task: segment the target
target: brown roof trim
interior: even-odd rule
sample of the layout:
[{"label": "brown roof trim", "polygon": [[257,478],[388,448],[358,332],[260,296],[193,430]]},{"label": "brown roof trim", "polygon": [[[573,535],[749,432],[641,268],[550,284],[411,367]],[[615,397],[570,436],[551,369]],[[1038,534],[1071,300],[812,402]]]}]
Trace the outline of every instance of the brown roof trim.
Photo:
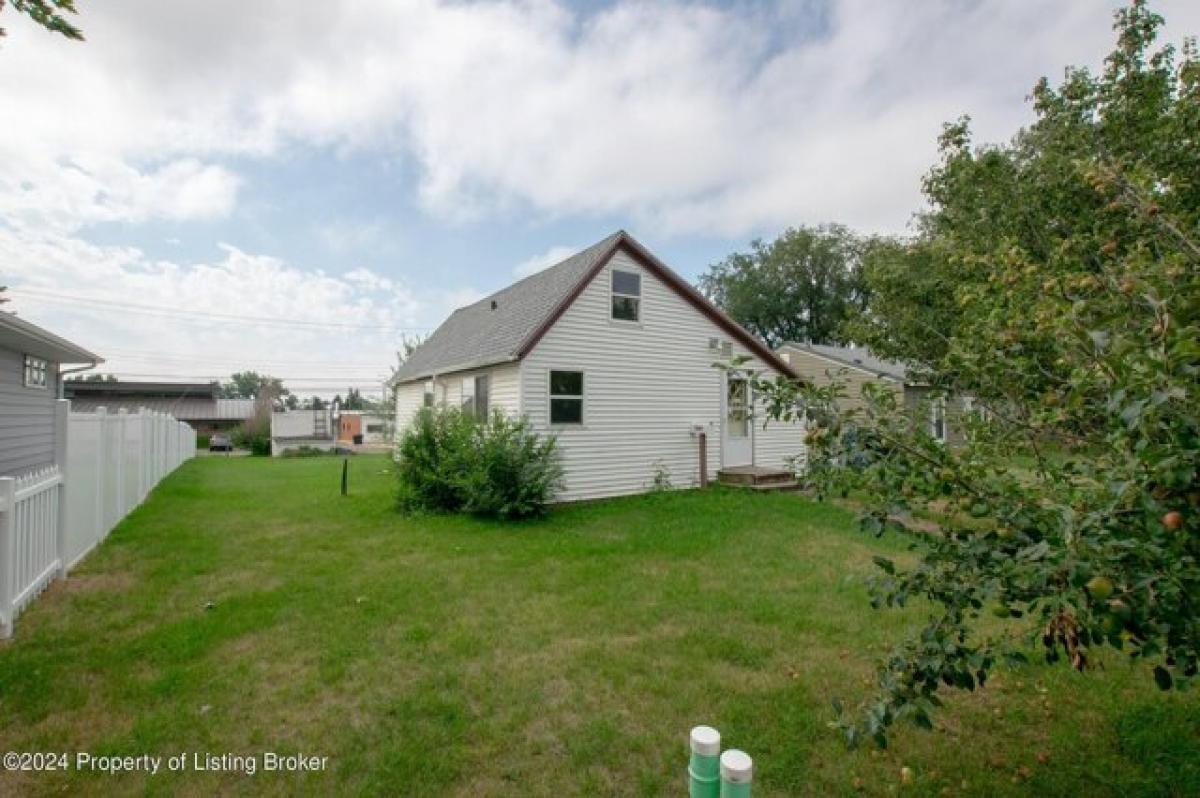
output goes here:
[{"label": "brown roof trim", "polygon": [[765,344],[718,308],[626,232],[622,232],[572,290],[525,340],[516,352],[517,358],[524,358],[607,264],[618,250],[623,249],[640,265],[659,278],[690,304],[761,359],[783,375],[795,378],[801,376]]}]

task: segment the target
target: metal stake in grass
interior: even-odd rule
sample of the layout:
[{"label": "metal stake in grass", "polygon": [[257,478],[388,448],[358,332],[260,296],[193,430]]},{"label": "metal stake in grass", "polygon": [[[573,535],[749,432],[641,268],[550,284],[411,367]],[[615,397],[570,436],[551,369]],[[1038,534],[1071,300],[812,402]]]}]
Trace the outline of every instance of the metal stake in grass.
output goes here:
[{"label": "metal stake in grass", "polygon": [[689,780],[689,798],[719,798],[719,773],[720,733],[714,728],[702,725],[692,728],[690,735],[690,758],[688,770]]},{"label": "metal stake in grass", "polygon": [[348,458],[343,458],[343,465],[341,477],[341,496],[348,496]]}]

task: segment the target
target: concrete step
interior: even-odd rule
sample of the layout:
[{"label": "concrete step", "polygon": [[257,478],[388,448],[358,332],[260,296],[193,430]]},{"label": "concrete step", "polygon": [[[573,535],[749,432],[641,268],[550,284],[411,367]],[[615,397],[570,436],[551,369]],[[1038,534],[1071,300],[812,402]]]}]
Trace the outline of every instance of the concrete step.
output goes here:
[{"label": "concrete step", "polygon": [[747,466],[722,469],[718,472],[718,481],[723,484],[740,487],[764,488],[775,487],[787,488],[796,485],[796,478],[789,470]]}]

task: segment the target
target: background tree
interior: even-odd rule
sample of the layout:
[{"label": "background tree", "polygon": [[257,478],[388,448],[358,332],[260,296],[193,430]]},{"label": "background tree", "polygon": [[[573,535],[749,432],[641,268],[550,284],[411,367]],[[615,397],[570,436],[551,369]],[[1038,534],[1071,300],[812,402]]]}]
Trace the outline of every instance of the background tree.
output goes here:
[{"label": "background tree", "polygon": [[345,410],[358,410],[360,411],[365,409],[365,402],[361,394],[357,388],[349,388],[345,399],[341,404],[341,408]]},{"label": "background tree", "polygon": [[219,394],[222,398],[245,399],[257,398],[262,395],[267,394],[271,396],[273,400],[282,400],[290,394],[289,390],[284,387],[281,379],[265,375],[261,375],[253,371],[233,373],[229,381],[220,385]]},{"label": "background tree", "polygon": [[702,292],[737,321],[773,347],[790,340],[834,344],[847,342],[842,326],[852,310],[863,306],[866,298],[861,273],[863,254],[876,242],[860,238],[842,225],[790,228],[770,244],[755,239],[749,252],[738,252],[711,266],[698,280]]},{"label": "background tree", "polygon": [[[1152,49],[1161,19],[1138,1],[1116,13],[1117,46],[1099,76],[1073,68],[1056,90],[1043,79],[1033,92],[1036,122],[1007,145],[973,148],[966,122],[949,125],[941,142],[942,157],[923,186],[930,204],[916,241],[883,259],[864,327],[872,347],[916,361],[939,393],[970,391],[989,413],[967,418],[967,441],[951,449],[930,438],[928,416],[912,417],[888,391],[870,392],[863,412],[839,409],[839,385],[819,390],[780,383],[760,385],[776,417],[809,414],[810,476],[822,492],[854,492],[865,504],[863,527],[879,534],[890,530],[910,538],[918,562],[907,568],[877,557],[880,573],[871,585],[873,603],[882,608],[924,598],[932,611],[922,631],[900,643],[880,665],[877,696],[841,722],[850,743],[867,736],[885,744],[888,726],[904,717],[927,727],[943,686],[975,689],[1000,662],[1022,660],[1034,645],[1051,662],[1063,660],[1084,671],[1106,646],[1128,653],[1164,690],[1193,681],[1200,665],[1200,246],[1195,238],[1200,222],[1200,67],[1194,43],[1186,44],[1178,64],[1172,48]],[[930,305],[928,292],[937,288],[947,299]]]},{"label": "background tree", "polygon": [[[74,0],[11,0],[12,6],[17,12],[26,14],[38,24],[50,31],[58,33],[70,39],[83,41],[84,37],[80,29],[69,22],[62,12],[77,14]],[[5,0],[0,0],[0,13],[4,11]],[[4,28],[0,28],[0,37],[6,36],[6,32]]]}]

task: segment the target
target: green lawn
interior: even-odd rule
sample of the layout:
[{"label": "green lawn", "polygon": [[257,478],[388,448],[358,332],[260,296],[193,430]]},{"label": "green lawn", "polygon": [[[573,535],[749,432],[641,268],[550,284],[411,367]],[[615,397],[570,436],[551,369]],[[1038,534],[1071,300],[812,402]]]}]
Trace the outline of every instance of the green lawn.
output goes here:
[{"label": "green lawn", "polygon": [[[1103,670],[1086,676],[1038,667],[1002,674],[985,692],[953,695],[934,732],[902,728],[888,751],[847,751],[828,726],[832,696],[856,702],[882,648],[920,617],[870,610],[862,581],[882,544],[859,533],[845,511],[790,495],[761,495],[720,490],[653,495],[557,509],[546,520],[513,526],[454,517],[405,518],[394,513],[388,460],[362,457],[351,462],[350,497],[338,496],[340,461],[326,458],[283,460],[210,458],[191,461],[163,483],[66,582],[59,583],[18,620],[16,639],[0,646],[0,750],[137,754],[301,752],[329,757],[326,771],[305,775],[198,772],[121,775],[0,773],[0,793],[185,794],[315,793],[467,795],[681,795],[688,727],[709,722],[756,759],[756,795],[854,794],[856,777],[866,794],[1200,795],[1200,703],[1194,695],[1160,695],[1143,669],[1110,657]],[[915,772],[911,786],[898,784],[902,765]]]}]

